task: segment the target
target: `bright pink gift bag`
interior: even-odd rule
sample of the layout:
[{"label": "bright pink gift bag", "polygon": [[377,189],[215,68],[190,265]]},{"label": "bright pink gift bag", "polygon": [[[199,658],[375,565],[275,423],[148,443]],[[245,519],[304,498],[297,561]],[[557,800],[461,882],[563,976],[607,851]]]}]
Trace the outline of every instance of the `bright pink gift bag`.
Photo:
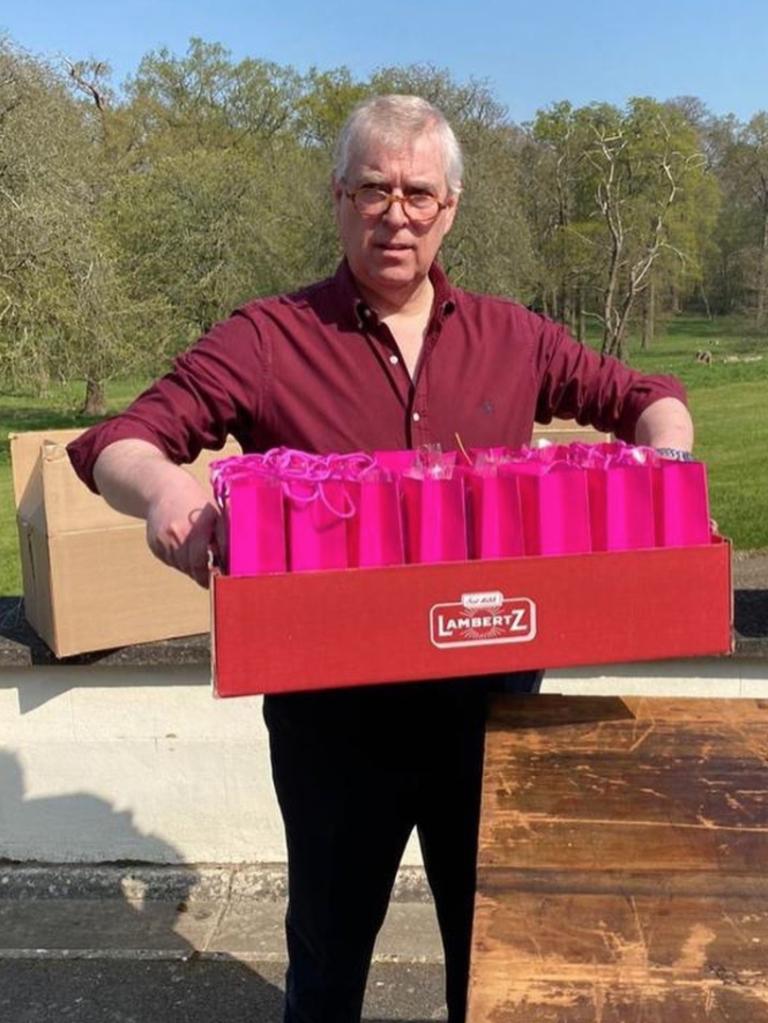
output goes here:
[{"label": "bright pink gift bag", "polygon": [[613,464],[606,467],[591,467],[586,470],[588,483],[590,519],[593,551],[610,551],[651,548],[656,545],[656,532],[654,506],[654,471],[650,465],[621,465]]},{"label": "bright pink gift bag", "polygon": [[353,567],[369,567],[402,564],[405,559],[403,533],[398,482],[386,473],[374,471],[358,481],[348,483],[347,488],[357,512],[348,521],[348,539],[349,565]]},{"label": "bright pink gift bag", "polygon": [[419,475],[428,475],[430,467],[438,465],[442,468],[452,467],[456,463],[457,452],[453,451],[443,452],[438,445],[425,445],[417,449],[381,450],[373,452],[373,457],[376,467],[398,476],[408,474]]},{"label": "bright pink gift bag", "polygon": [[499,474],[495,467],[489,467],[485,471],[461,467],[455,471],[465,480],[467,509],[467,524],[469,543],[469,558],[482,559],[522,556],[525,552],[522,513],[518,477],[510,474]]},{"label": "bright pink gift bag", "polygon": [[661,459],[658,467],[654,470],[657,545],[666,547],[699,545],[710,542],[710,521],[706,469],[704,463],[696,461],[685,462]]},{"label": "bright pink gift bag", "polygon": [[234,577],[286,571],[286,544],[282,486],[278,478],[264,467],[262,456],[255,454],[214,461],[211,465],[211,481],[216,501],[221,511],[226,529],[226,551],[221,551],[220,555],[228,573]]},{"label": "bright pink gift bag", "polygon": [[506,464],[499,467],[500,475],[515,475],[519,482],[525,544],[525,553],[529,555],[549,555],[590,552],[592,546],[590,528],[587,483],[585,470],[560,462],[546,464],[533,460],[527,462]]},{"label": "bright pink gift bag", "polygon": [[356,512],[345,481],[335,480],[308,481],[293,479],[284,484],[285,493],[288,569],[295,572],[315,570],[348,568],[349,564],[347,536],[347,522]]},{"label": "bright pink gift bag", "polygon": [[406,558],[409,563],[432,563],[463,560],[467,559],[467,537],[464,480],[457,474],[449,478],[416,478],[405,475],[400,482],[404,518]]},{"label": "bright pink gift bag", "polygon": [[284,572],[286,568],[286,545],[282,488],[279,481],[269,476],[245,475],[231,477],[227,482],[226,513],[228,528],[227,538],[228,550],[228,573],[233,576],[243,576],[274,572]]}]

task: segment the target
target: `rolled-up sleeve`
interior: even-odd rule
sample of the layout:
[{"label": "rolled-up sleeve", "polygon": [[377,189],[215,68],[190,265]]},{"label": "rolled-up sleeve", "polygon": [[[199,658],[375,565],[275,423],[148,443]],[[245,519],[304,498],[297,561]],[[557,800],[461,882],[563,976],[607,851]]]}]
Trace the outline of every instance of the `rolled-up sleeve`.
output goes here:
[{"label": "rolled-up sleeve", "polygon": [[601,431],[613,433],[622,440],[633,442],[637,420],[646,408],[661,398],[670,397],[686,402],[685,389],[675,377],[666,375],[648,375],[637,372],[615,358],[600,355],[588,346],[575,341],[564,328],[539,316],[540,328],[535,358],[535,370],[539,385],[536,420],[541,423],[548,423],[555,417],[566,419],[573,418],[581,425],[590,425]]},{"label": "rolled-up sleeve", "polygon": [[259,333],[252,318],[237,312],[229,319],[215,326],[191,348],[175,360],[172,371],[143,392],[124,412],[92,427],[67,446],[68,455],[77,474],[92,491],[98,492],[93,475],[94,466],[101,452],[112,443],[124,439],[140,439],[151,443],[177,464],[192,462],[204,448],[217,450],[223,446],[229,433],[234,435],[246,449],[254,441],[255,423],[259,418],[265,384],[265,368]]}]

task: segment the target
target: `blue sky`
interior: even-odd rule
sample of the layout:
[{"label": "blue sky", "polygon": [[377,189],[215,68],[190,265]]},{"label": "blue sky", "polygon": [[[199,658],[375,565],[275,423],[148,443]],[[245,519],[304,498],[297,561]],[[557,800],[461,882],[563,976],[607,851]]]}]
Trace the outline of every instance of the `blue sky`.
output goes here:
[{"label": "blue sky", "polygon": [[651,95],[660,100],[679,95],[697,95],[717,114],[733,113],[743,120],[768,106],[768,0],[697,0],[646,0],[636,4],[623,0],[566,3],[562,0],[483,0],[370,3],[332,0],[319,4],[303,0],[272,0],[268,3],[239,0],[168,2],[164,0],[70,0],[5,0],[0,7],[0,30],[32,52],[76,58],[94,56],[111,62],[118,82],[134,70],[145,51],[164,45],[182,54],[191,35],[225,44],[235,57],[256,56],[305,70],[312,64],[322,69],[346,65],[360,78],[382,65],[425,62],[448,68],[460,81],[472,77],[485,79],[516,122],[528,119],[540,108],[565,97],[577,105],[597,100],[621,103],[631,95]]}]

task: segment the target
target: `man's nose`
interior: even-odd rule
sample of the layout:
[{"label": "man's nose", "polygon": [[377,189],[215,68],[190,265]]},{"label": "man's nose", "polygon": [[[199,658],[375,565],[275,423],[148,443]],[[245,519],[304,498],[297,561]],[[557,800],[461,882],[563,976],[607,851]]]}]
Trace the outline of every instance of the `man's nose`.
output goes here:
[{"label": "man's nose", "polygon": [[400,226],[409,221],[405,212],[404,205],[405,197],[401,196],[393,195],[388,208],[382,216],[390,226]]}]

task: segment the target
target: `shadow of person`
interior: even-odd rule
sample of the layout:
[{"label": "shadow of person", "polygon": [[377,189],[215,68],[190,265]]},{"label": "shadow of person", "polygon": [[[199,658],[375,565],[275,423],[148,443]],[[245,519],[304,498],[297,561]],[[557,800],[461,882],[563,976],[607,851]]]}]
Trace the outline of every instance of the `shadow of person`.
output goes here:
[{"label": "shadow of person", "polygon": [[[193,870],[157,866],[180,862],[178,850],[158,836],[143,834],[135,825],[130,812],[115,812],[107,801],[87,793],[25,798],[23,771],[14,753],[0,750],[0,1019],[21,1023],[46,1023],[64,1017],[71,1023],[208,1023],[212,1020],[275,1023],[282,1019],[282,963],[249,966],[224,951],[210,956],[206,951],[224,914],[226,903],[195,894],[199,879]],[[134,865],[84,863],[89,836],[101,835],[105,848],[120,848]],[[39,862],[39,850],[57,849],[59,864]]]}]

